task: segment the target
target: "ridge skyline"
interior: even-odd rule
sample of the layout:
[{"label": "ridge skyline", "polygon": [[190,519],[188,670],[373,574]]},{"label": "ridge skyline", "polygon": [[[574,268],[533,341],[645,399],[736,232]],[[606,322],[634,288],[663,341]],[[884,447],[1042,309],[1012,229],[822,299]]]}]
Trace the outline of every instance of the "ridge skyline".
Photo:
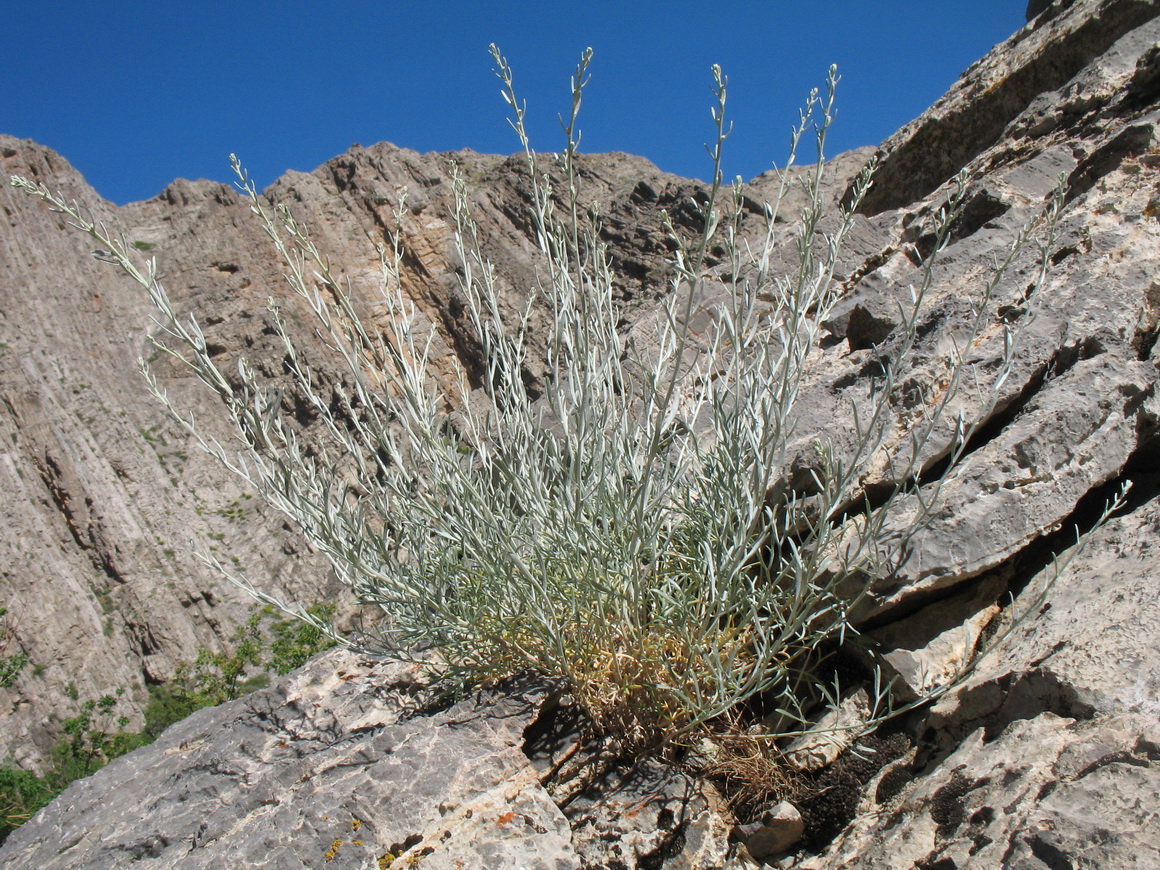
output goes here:
[{"label": "ridge skyline", "polygon": [[949,0],[933,8],[916,0],[898,0],[888,16],[851,0],[829,3],[824,14],[809,4],[738,2],[710,9],[693,2],[618,4],[591,1],[576,19],[521,1],[478,6],[461,0],[430,8],[356,2],[343,7],[337,38],[320,35],[308,0],[277,4],[256,0],[238,7],[213,0],[190,10],[126,0],[114,14],[71,0],[48,9],[12,9],[0,42],[15,74],[0,114],[0,132],[42,143],[68,159],[104,198],[120,205],[153,197],[177,178],[231,181],[227,154],[236,152],[261,188],[290,169],[308,172],[357,144],[390,143],[420,152],[461,150],[510,155],[517,148],[486,49],[496,41],[515,69],[517,90],[527,102],[534,147],[556,151],[562,138],[555,116],[567,110],[569,77],[583,48],[594,47],[592,79],[580,118],[585,153],[619,151],[645,157],[667,173],[704,180],[711,166],[702,146],[710,137],[710,66],[719,62],[730,81],[729,112],[736,126],[726,149],[725,174],[751,179],[784,160],[790,127],[810,88],[822,86],[830,62],[839,65],[838,118],[827,147],[828,155],[879,143],[927,108],[967,67],[1025,23],[1021,0]]}]

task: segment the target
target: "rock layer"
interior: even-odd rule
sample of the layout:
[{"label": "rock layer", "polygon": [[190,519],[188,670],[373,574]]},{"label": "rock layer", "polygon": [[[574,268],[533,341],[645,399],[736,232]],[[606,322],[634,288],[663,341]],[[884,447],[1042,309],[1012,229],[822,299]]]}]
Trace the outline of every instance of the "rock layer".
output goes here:
[{"label": "rock layer", "polygon": [[[217,649],[246,618],[247,597],[192,555],[193,549],[216,556],[266,590],[304,604],[337,596],[325,567],[299,536],[204,454],[154,403],[136,369],[137,357],[153,358],[163,384],[180,405],[194,409],[206,433],[227,440],[232,436],[221,412],[206,401],[196,382],[151,348],[152,311],[140,291],[90,257],[85,242],[32,200],[5,186],[0,195],[8,223],[0,243],[0,410],[6,435],[4,521],[0,535],[0,606],[8,607],[13,643],[31,661],[0,706],[0,751],[27,767],[41,763],[63,719],[76,714],[83,700],[127,688],[118,710],[139,725],[146,685],[172,679],[177,662],[193,660],[199,645]],[[534,282],[536,261],[521,210],[525,204],[520,161],[474,153],[420,155],[384,144],[340,156],[311,174],[289,173],[270,193],[293,204],[323,249],[344,266],[357,292],[376,292],[379,270],[376,246],[393,223],[403,187],[409,191],[402,231],[407,250],[405,281],[421,312],[441,330],[443,355],[457,354],[470,372],[479,365],[456,299],[449,166],[453,158],[471,179],[476,213],[489,257],[506,265],[502,277],[513,312]],[[62,158],[39,145],[0,136],[4,173],[34,178],[87,204],[145,256],[156,257],[165,283],[181,312],[197,312],[212,349],[228,371],[243,356],[268,379],[283,377],[283,350],[272,330],[267,298],[280,297],[292,320],[300,313],[284,292],[278,264],[237,192],[221,184],[178,180],[152,200],[118,208],[102,202]],[[617,289],[628,309],[664,290],[662,208],[678,213],[699,184],[665,175],[640,158],[604,154],[583,160],[587,193],[601,200],[622,283]],[[311,329],[301,326],[298,345],[326,379],[339,377]],[[287,399],[287,408],[309,432],[312,413]]]},{"label": "rock layer", "polygon": [[[544,691],[463,702],[439,713],[416,715],[423,687],[415,668],[333,652],[268,690],[196,714],[168,730],[157,742],[73,785],[6,843],[6,867],[191,867],[404,867],[416,855],[429,867],[479,866],[557,870],[576,868],[567,820],[539,785],[533,768],[520,750],[523,731],[534,718]],[[140,796],[121,804],[116,819],[108,819],[110,794],[123,790]]]}]

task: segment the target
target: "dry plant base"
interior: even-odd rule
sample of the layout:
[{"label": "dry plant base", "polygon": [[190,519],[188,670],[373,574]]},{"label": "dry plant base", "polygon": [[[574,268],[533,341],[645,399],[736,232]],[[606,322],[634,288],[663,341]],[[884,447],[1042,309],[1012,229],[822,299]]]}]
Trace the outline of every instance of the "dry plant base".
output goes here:
[{"label": "dry plant base", "polygon": [[[690,747],[668,746],[660,750],[662,759],[698,780],[713,784],[738,824],[748,822],[784,800],[798,808],[806,828],[798,848],[812,853],[823,850],[852,820],[870,782],[882,768],[905,755],[915,744],[897,719],[861,739],[857,749],[845,752],[832,764],[815,772],[798,772],[785,762],[774,738],[745,733],[755,722],[736,715],[717,732],[707,732]],[[642,750],[600,730],[572,695],[561,689],[525,734],[524,750],[554,801],[566,812],[581,795],[595,801],[608,784],[627,774],[642,758]]]},{"label": "dry plant base", "polygon": [[800,775],[778,760],[778,753],[772,739],[752,736],[742,733],[732,733],[712,738],[716,757],[703,766],[697,765],[696,770],[699,775],[714,783],[739,821],[747,821],[757,816],[762,810],[783,800],[793,800],[799,793]]}]

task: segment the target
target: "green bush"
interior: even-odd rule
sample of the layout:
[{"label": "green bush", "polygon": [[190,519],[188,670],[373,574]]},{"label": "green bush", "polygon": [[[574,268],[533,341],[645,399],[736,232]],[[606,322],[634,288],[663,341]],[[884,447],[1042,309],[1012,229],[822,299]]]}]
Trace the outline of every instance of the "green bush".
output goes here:
[{"label": "green bush", "polygon": [[59,792],[52,784],[31,772],[11,767],[0,767],[0,804],[3,808],[3,814],[0,818],[0,844],[18,826],[29,819],[37,811],[48,804]]},{"label": "green bush", "polygon": [[329,626],[336,609],[332,604],[315,603],[304,609],[314,622],[280,618],[271,606],[254,610],[245,623],[237,628],[224,648],[216,652],[202,647],[193,662],[179,664],[174,681],[150,687],[151,698],[144,712],[146,723],[145,732],[152,740],[167,727],[199,709],[233,700],[269,684],[270,674],[284,675],[302,666],[311,657],[335,644],[333,637],[319,625]]},{"label": "green bush", "polygon": [[145,721],[143,732],[151,743],[169,726],[184,719],[201,708],[211,705],[206,700],[193,692],[183,679],[179,678],[169,682],[149,686],[149,699],[143,711]]},{"label": "green bush", "polygon": [[[382,631],[365,645],[399,655],[438,650],[440,676],[466,686],[530,669],[564,679],[599,727],[633,750],[686,740],[695,732],[724,726],[751,698],[778,712],[771,727],[781,734],[809,725],[819,705],[839,700],[823,660],[855,635],[848,614],[904,546],[906,536],[886,532],[905,504],[912,533],[929,514],[930,496],[957,466],[974,427],[989,415],[1015,358],[1011,329],[994,315],[993,295],[1007,268],[1022,255],[1039,265],[1025,303],[1031,308],[1048,260],[1036,233],[1052,231],[1058,198],[1013,240],[1008,256],[983,283],[957,348],[991,339],[1001,348],[991,367],[969,372],[985,398],[970,420],[950,410],[969,366],[954,349],[907,435],[887,441],[935,264],[967,197],[968,179],[961,175],[929,228],[931,250],[880,376],[855,403],[850,432],[814,444],[815,461],[802,475],[789,473],[796,454],[795,402],[828,317],[844,290],[835,277],[837,259],[873,170],[861,174],[843,211],[824,216],[825,140],[833,115],[834,69],[823,92],[812,93],[796,129],[777,200],[766,207],[755,250],[740,186],[722,182],[727,81],[715,67],[713,175],[705,196],[693,204],[702,230],[690,239],[669,222],[673,286],[655,314],[625,333],[613,297],[614,277],[597,216],[579,189],[577,117],[591,53],[576,69],[564,151],[550,160],[532,150],[507,62],[492,48],[523,151],[541,277],[523,314],[504,319],[496,271],[482,252],[466,179],[452,166],[461,300],[483,359],[479,380],[459,369],[453,384],[435,384],[430,373],[431,339],[401,287],[402,228],[382,253],[383,281],[374,326],[361,320],[348,286],[286,207],[268,202],[234,159],[240,187],[283,261],[290,287],[313,311],[345,377],[336,401],[298,354],[274,299],[270,304],[303,400],[316,411],[330,443],[307,449],[280,399],[244,362],[229,378],[215,366],[196,319],[177,315],[151,262],[138,266],[123,242],[58,195],[19,178],[12,182],[41,197],[102,246],[98,254],[146,288],[161,312],[160,349],[186,366],[223,400],[249,450],[241,459],[206,438],[201,444],[298,525],[360,601],[383,609]],[[778,216],[782,196],[799,185],[806,203],[794,224]],[[812,134],[820,158],[810,170],[791,169],[798,146]],[[798,257],[785,273],[774,272],[770,252],[785,238]],[[155,394],[196,435],[197,428],[143,364]],[[532,342],[527,329],[533,304],[548,315],[547,334]],[[541,338],[547,373],[539,384],[525,375]],[[876,715],[891,713],[888,686],[877,686]],[[325,621],[290,608],[323,633]],[[863,484],[874,476],[879,484],[871,501]],[[268,604],[280,602],[234,577]]]},{"label": "green bush", "polygon": [[107,695],[84,702],[78,715],[64,721],[62,729],[65,737],[52,751],[52,766],[46,781],[61,789],[74,780],[89,775],[112,760],[148,742],[139,734],[124,731],[130,720],[123,716],[113,718],[113,711],[123,690],[118,690],[116,695]]},{"label": "green bush", "polygon": [[306,661],[318,653],[335,645],[335,640],[323,627],[331,624],[337,609],[335,604],[327,603],[316,603],[304,609],[311,621],[277,618],[271,605],[267,605],[263,612],[272,619],[270,626],[269,656],[265,661],[265,668],[279,675],[284,675],[304,665]]},{"label": "green bush", "polygon": [[[61,741],[50,752],[50,762],[43,776],[14,767],[0,766],[0,807],[5,811],[0,821],[0,842],[75,780],[91,774],[117,757],[154,741],[166,728],[203,708],[232,700],[268,684],[270,673],[283,675],[303,665],[312,656],[334,645],[332,637],[313,624],[279,617],[270,607],[256,608],[218,653],[201,647],[194,661],[179,663],[174,681],[149,686],[150,698],[144,710],[145,725],[141,732],[124,731],[130,720],[112,715],[123,690],[81,703],[79,715],[63,720]],[[322,624],[328,624],[335,612],[334,605],[315,603],[305,611]]]},{"label": "green bush", "polygon": [[113,715],[119,696],[123,693],[120,689],[115,695],[107,695],[83,703],[77,716],[65,719],[62,724],[62,738],[50,753],[50,763],[43,777],[29,771],[0,765],[0,806],[4,809],[0,820],[0,842],[4,841],[11,832],[54,798],[74,780],[89,775],[113,759],[149,742],[152,738],[141,734],[123,731],[129,719]]},{"label": "green bush", "polygon": [[84,702],[78,715],[62,722],[63,737],[51,752],[49,768],[43,776],[14,767],[0,766],[0,804],[5,810],[0,820],[0,842],[65,789],[72,781],[89,775],[113,759],[149,742],[151,738],[122,730],[129,721],[124,717],[114,717],[113,712],[120,692]]}]

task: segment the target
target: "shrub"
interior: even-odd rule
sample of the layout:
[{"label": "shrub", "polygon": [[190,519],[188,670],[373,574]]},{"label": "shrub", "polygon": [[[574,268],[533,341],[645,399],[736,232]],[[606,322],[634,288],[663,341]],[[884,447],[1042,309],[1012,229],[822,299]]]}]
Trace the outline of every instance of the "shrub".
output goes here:
[{"label": "shrub", "polygon": [[332,635],[318,626],[330,624],[336,608],[330,604],[316,603],[305,608],[305,612],[314,622],[279,618],[271,607],[255,609],[245,623],[237,628],[226,645],[218,652],[201,647],[193,662],[179,663],[174,680],[150,687],[150,700],[144,711],[146,723],[144,732],[150,740],[155,739],[165,728],[204,707],[225,703],[268,685],[271,674],[284,675],[302,666],[312,656],[334,645]]},{"label": "shrub", "polygon": [[129,719],[113,715],[122,689],[114,694],[88,700],[81,704],[78,714],[63,721],[61,739],[51,751],[49,767],[42,775],[0,763],[0,844],[13,831],[50,802],[74,780],[90,775],[113,759],[149,742],[153,737],[124,731]]},{"label": "shrub", "polygon": [[[330,636],[312,624],[279,618],[269,607],[255,610],[218,653],[200,647],[194,661],[179,663],[174,681],[149,686],[150,698],[144,710],[145,726],[141,732],[125,731],[129,718],[112,715],[123,690],[81,703],[78,715],[62,721],[62,737],[50,754],[50,763],[43,776],[0,763],[0,842],[75,780],[90,775],[115,758],[154,741],[168,727],[200,709],[232,700],[268,684],[271,673],[283,675],[303,665],[309,658],[334,644]],[[305,611],[319,621],[329,622],[335,611],[334,605],[313,603]]]},{"label": "shrub", "polygon": [[3,808],[3,813],[0,817],[0,844],[18,826],[29,819],[34,813],[49,803],[60,792],[45,780],[28,771],[15,768],[0,766],[0,804]]},{"label": "shrub", "polygon": [[270,626],[269,657],[265,662],[265,668],[279,675],[284,675],[304,665],[306,661],[318,653],[333,646],[335,642],[330,633],[319,626],[330,626],[337,608],[332,603],[316,603],[304,609],[312,621],[291,620],[275,618],[273,609],[269,606],[262,611],[272,619]]},{"label": "shrub", "polygon": [[[891,341],[892,357],[852,410],[852,429],[840,439],[815,441],[816,461],[804,475],[792,476],[797,395],[842,287],[835,275],[838,255],[873,171],[862,172],[841,212],[824,221],[824,147],[838,78],[832,68],[824,91],[812,93],[794,133],[777,200],[764,209],[764,244],[752,252],[745,241],[741,186],[722,182],[727,81],[715,67],[713,175],[705,197],[694,204],[702,229],[690,240],[668,222],[673,253],[671,290],[653,317],[623,332],[598,215],[583,202],[577,171],[577,118],[591,54],[586,52],[573,79],[565,149],[551,161],[531,149],[508,63],[492,48],[531,186],[531,219],[544,273],[522,317],[504,321],[494,266],[483,256],[464,177],[452,166],[461,295],[483,359],[479,379],[457,367],[455,384],[436,385],[428,372],[433,345],[401,287],[402,232],[382,252],[383,283],[374,325],[358,316],[361,303],[288,209],[261,196],[234,157],[239,186],[284,263],[290,288],[309,306],[344,375],[336,403],[289,338],[277,300],[269,302],[297,386],[322,423],[329,443],[307,449],[273,391],[243,361],[232,380],[214,365],[197,319],[178,316],[157,276],[156,262],[138,265],[123,242],[62,197],[21,179],[13,182],[41,197],[102,246],[97,253],[147,289],[162,315],[159,348],[186,366],[222,399],[248,449],[241,457],[200,434],[192,417],[172,405],[162,385],[142,363],[154,393],[212,454],[296,523],[361,602],[380,606],[386,618],[366,647],[405,656],[439,651],[438,673],[458,685],[486,682],[528,669],[563,679],[599,727],[633,750],[686,740],[760,695],[778,733],[793,732],[840,694],[823,665],[827,654],[854,638],[849,614],[929,514],[932,494],[958,466],[973,428],[990,414],[1016,353],[1010,328],[993,315],[992,297],[1008,267],[1026,253],[1040,264],[1025,303],[1030,310],[1045,273],[1047,247],[1059,198],[1013,240],[1007,259],[985,280],[955,347],[967,348],[997,333],[1002,349],[990,368],[970,371],[987,399],[966,419],[954,409],[967,355],[954,349],[907,436],[886,442],[936,261],[967,196],[968,178],[962,174],[932,224],[921,279]],[[543,383],[530,383],[525,366],[535,346],[527,329],[533,304],[548,312]],[[778,221],[782,196],[796,184],[807,194],[795,228]],[[771,253],[784,236],[794,241],[797,262],[783,275],[773,271]],[[814,134],[819,159],[810,170],[792,169],[799,143]],[[878,684],[875,711],[890,715],[889,688]],[[267,602],[284,605],[220,565],[222,571]],[[887,532],[904,505],[911,519],[903,534]],[[288,608],[323,632],[326,623],[300,609]]]},{"label": "shrub", "polygon": [[78,716],[64,720],[62,729],[65,736],[52,752],[52,768],[47,780],[59,790],[74,780],[89,775],[112,760],[148,742],[140,734],[124,731],[130,720],[123,716],[114,718],[113,711],[123,690],[118,690],[115,695],[107,695],[83,702]]}]

